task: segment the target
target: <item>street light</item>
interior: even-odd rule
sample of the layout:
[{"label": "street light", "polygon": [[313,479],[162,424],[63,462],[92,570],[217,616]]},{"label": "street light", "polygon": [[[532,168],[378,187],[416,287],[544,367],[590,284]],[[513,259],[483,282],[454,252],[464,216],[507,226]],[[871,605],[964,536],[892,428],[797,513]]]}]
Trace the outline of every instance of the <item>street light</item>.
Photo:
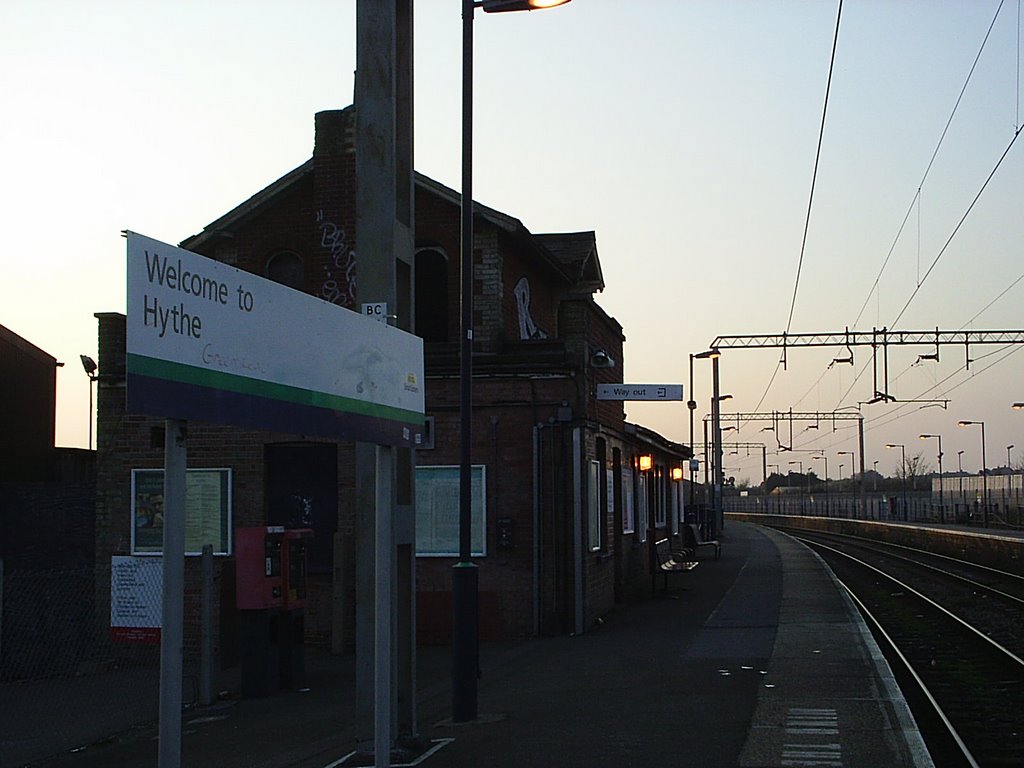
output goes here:
[{"label": "street light", "polygon": [[[856,476],[856,462],[855,453],[852,451],[838,451],[837,456],[850,455],[850,460],[851,472],[850,476],[851,482]],[[841,487],[841,485],[837,491],[838,498],[837,503],[837,507],[842,505],[842,511],[845,512],[845,508],[843,492]],[[862,467],[861,488],[863,488],[863,469]],[[855,506],[855,517],[856,515],[856,504]],[[840,475],[840,481],[843,479]]]},{"label": "street light", "polygon": [[831,513],[828,484],[828,465],[827,456],[823,455],[817,456],[811,456],[812,460],[823,460],[824,464],[825,490],[826,512],[826,517],[831,516]]},{"label": "street light", "polygon": [[471,558],[472,492],[471,457],[472,421],[473,265],[473,197],[472,190],[473,16],[477,6],[488,12],[521,11],[561,4],[569,0],[462,0],[463,35],[462,110],[462,169],[460,269],[461,273],[460,409],[459,561],[453,569],[453,722],[466,722],[477,718],[478,628],[478,571]]},{"label": "street light", "polygon": [[962,454],[966,451],[962,450],[957,451],[958,467],[959,489],[960,504],[965,504],[964,498],[963,485]]},{"label": "street light", "polygon": [[92,450],[93,444],[93,420],[94,416],[93,409],[93,386],[98,378],[96,372],[98,368],[97,364],[91,357],[84,355],[80,355],[80,360],[89,380],[89,410],[88,414],[89,434],[89,450]]},{"label": "street light", "polygon": [[1012,404],[1011,408],[1015,410],[1020,410],[1024,409],[1024,402],[1016,402]]},{"label": "street light", "polygon": [[802,514],[804,511],[804,493],[806,486],[805,478],[803,476],[804,472],[802,460],[791,460],[787,463],[791,465],[795,464],[799,465],[800,474],[804,482],[801,486],[801,503],[800,508]]},{"label": "street light", "polygon": [[940,483],[939,487],[940,505],[940,522],[944,522],[944,514],[943,473],[942,462],[943,456],[941,435],[933,434],[921,434],[918,438],[923,440],[933,438],[938,440],[938,450],[937,457]]},{"label": "street light", "polygon": [[901,444],[886,444],[884,448],[891,449],[897,448],[901,449],[902,461],[902,488],[903,506],[904,520],[908,519],[906,483],[907,469],[906,464],[905,445]]},{"label": "street light", "polygon": [[988,508],[989,500],[987,478],[986,444],[985,435],[985,423],[982,421],[976,421],[962,420],[958,422],[958,426],[963,427],[975,425],[980,426],[981,430],[982,460],[982,466],[981,470],[983,485],[983,526],[989,528],[989,512]]},{"label": "street light", "polygon": [[[705,359],[716,358],[720,356],[720,352],[716,349],[712,349],[699,353],[689,355],[689,387],[690,399],[687,403],[689,414],[689,436],[691,451],[694,443],[694,413],[697,407],[697,403],[694,396],[693,360],[698,359]],[[689,501],[692,506],[694,502],[694,496],[695,470],[691,462],[690,477],[690,496]]]}]

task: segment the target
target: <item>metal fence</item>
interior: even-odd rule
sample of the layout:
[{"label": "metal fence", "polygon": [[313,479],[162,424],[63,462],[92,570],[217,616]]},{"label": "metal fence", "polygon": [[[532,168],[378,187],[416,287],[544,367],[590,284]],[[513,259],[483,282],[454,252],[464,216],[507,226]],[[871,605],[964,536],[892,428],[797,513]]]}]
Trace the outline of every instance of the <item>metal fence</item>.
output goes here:
[{"label": "metal fence", "polygon": [[815,516],[887,521],[950,523],[981,525],[987,524],[991,527],[1020,529],[1024,524],[1024,507],[1011,498],[1006,504],[996,497],[987,507],[969,496],[946,496],[941,504],[935,495],[928,493],[888,494],[868,493],[863,498],[858,494],[829,494],[815,493],[760,496],[724,496],[723,508],[727,512]]},{"label": "metal fence", "polygon": [[57,755],[137,724],[150,723],[156,718],[159,696],[159,645],[119,644],[110,641],[108,617],[97,617],[94,601],[95,575],[91,568],[68,570],[5,570],[0,560],[0,757],[1,766],[21,766]]}]

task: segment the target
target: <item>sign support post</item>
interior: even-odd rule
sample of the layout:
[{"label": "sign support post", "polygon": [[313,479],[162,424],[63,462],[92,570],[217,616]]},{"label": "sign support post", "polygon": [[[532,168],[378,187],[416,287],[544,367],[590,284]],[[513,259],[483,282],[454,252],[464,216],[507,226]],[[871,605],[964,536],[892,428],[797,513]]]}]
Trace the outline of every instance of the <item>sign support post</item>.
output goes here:
[{"label": "sign support post", "polygon": [[178,768],[181,764],[181,709],[182,705],[185,514],[187,450],[186,445],[186,421],[178,419],[166,419],[165,426],[164,517],[162,562],[163,576],[160,673],[158,768]]}]

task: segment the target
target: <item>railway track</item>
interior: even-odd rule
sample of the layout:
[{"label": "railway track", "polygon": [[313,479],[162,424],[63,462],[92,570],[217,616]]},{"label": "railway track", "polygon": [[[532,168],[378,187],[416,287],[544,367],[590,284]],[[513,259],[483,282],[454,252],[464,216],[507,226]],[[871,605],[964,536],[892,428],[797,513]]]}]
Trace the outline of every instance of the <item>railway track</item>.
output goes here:
[{"label": "railway track", "polygon": [[860,608],[894,670],[937,766],[979,766],[983,768],[1024,765],[1024,577],[929,553],[850,537],[801,530],[789,532],[812,548],[828,563]]}]

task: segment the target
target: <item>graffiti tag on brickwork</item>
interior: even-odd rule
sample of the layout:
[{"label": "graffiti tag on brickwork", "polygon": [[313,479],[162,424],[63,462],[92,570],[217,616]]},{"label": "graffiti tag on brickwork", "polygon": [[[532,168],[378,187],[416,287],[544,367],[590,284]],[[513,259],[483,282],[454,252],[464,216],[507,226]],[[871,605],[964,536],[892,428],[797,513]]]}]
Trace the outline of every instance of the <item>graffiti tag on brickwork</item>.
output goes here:
[{"label": "graffiti tag on brickwork", "polygon": [[348,307],[354,306],[355,301],[356,281],[355,274],[356,254],[354,249],[349,248],[344,230],[325,218],[323,210],[318,210],[316,219],[321,235],[321,247],[329,251],[329,258],[324,267],[324,279],[321,285],[321,297],[329,302]]}]

